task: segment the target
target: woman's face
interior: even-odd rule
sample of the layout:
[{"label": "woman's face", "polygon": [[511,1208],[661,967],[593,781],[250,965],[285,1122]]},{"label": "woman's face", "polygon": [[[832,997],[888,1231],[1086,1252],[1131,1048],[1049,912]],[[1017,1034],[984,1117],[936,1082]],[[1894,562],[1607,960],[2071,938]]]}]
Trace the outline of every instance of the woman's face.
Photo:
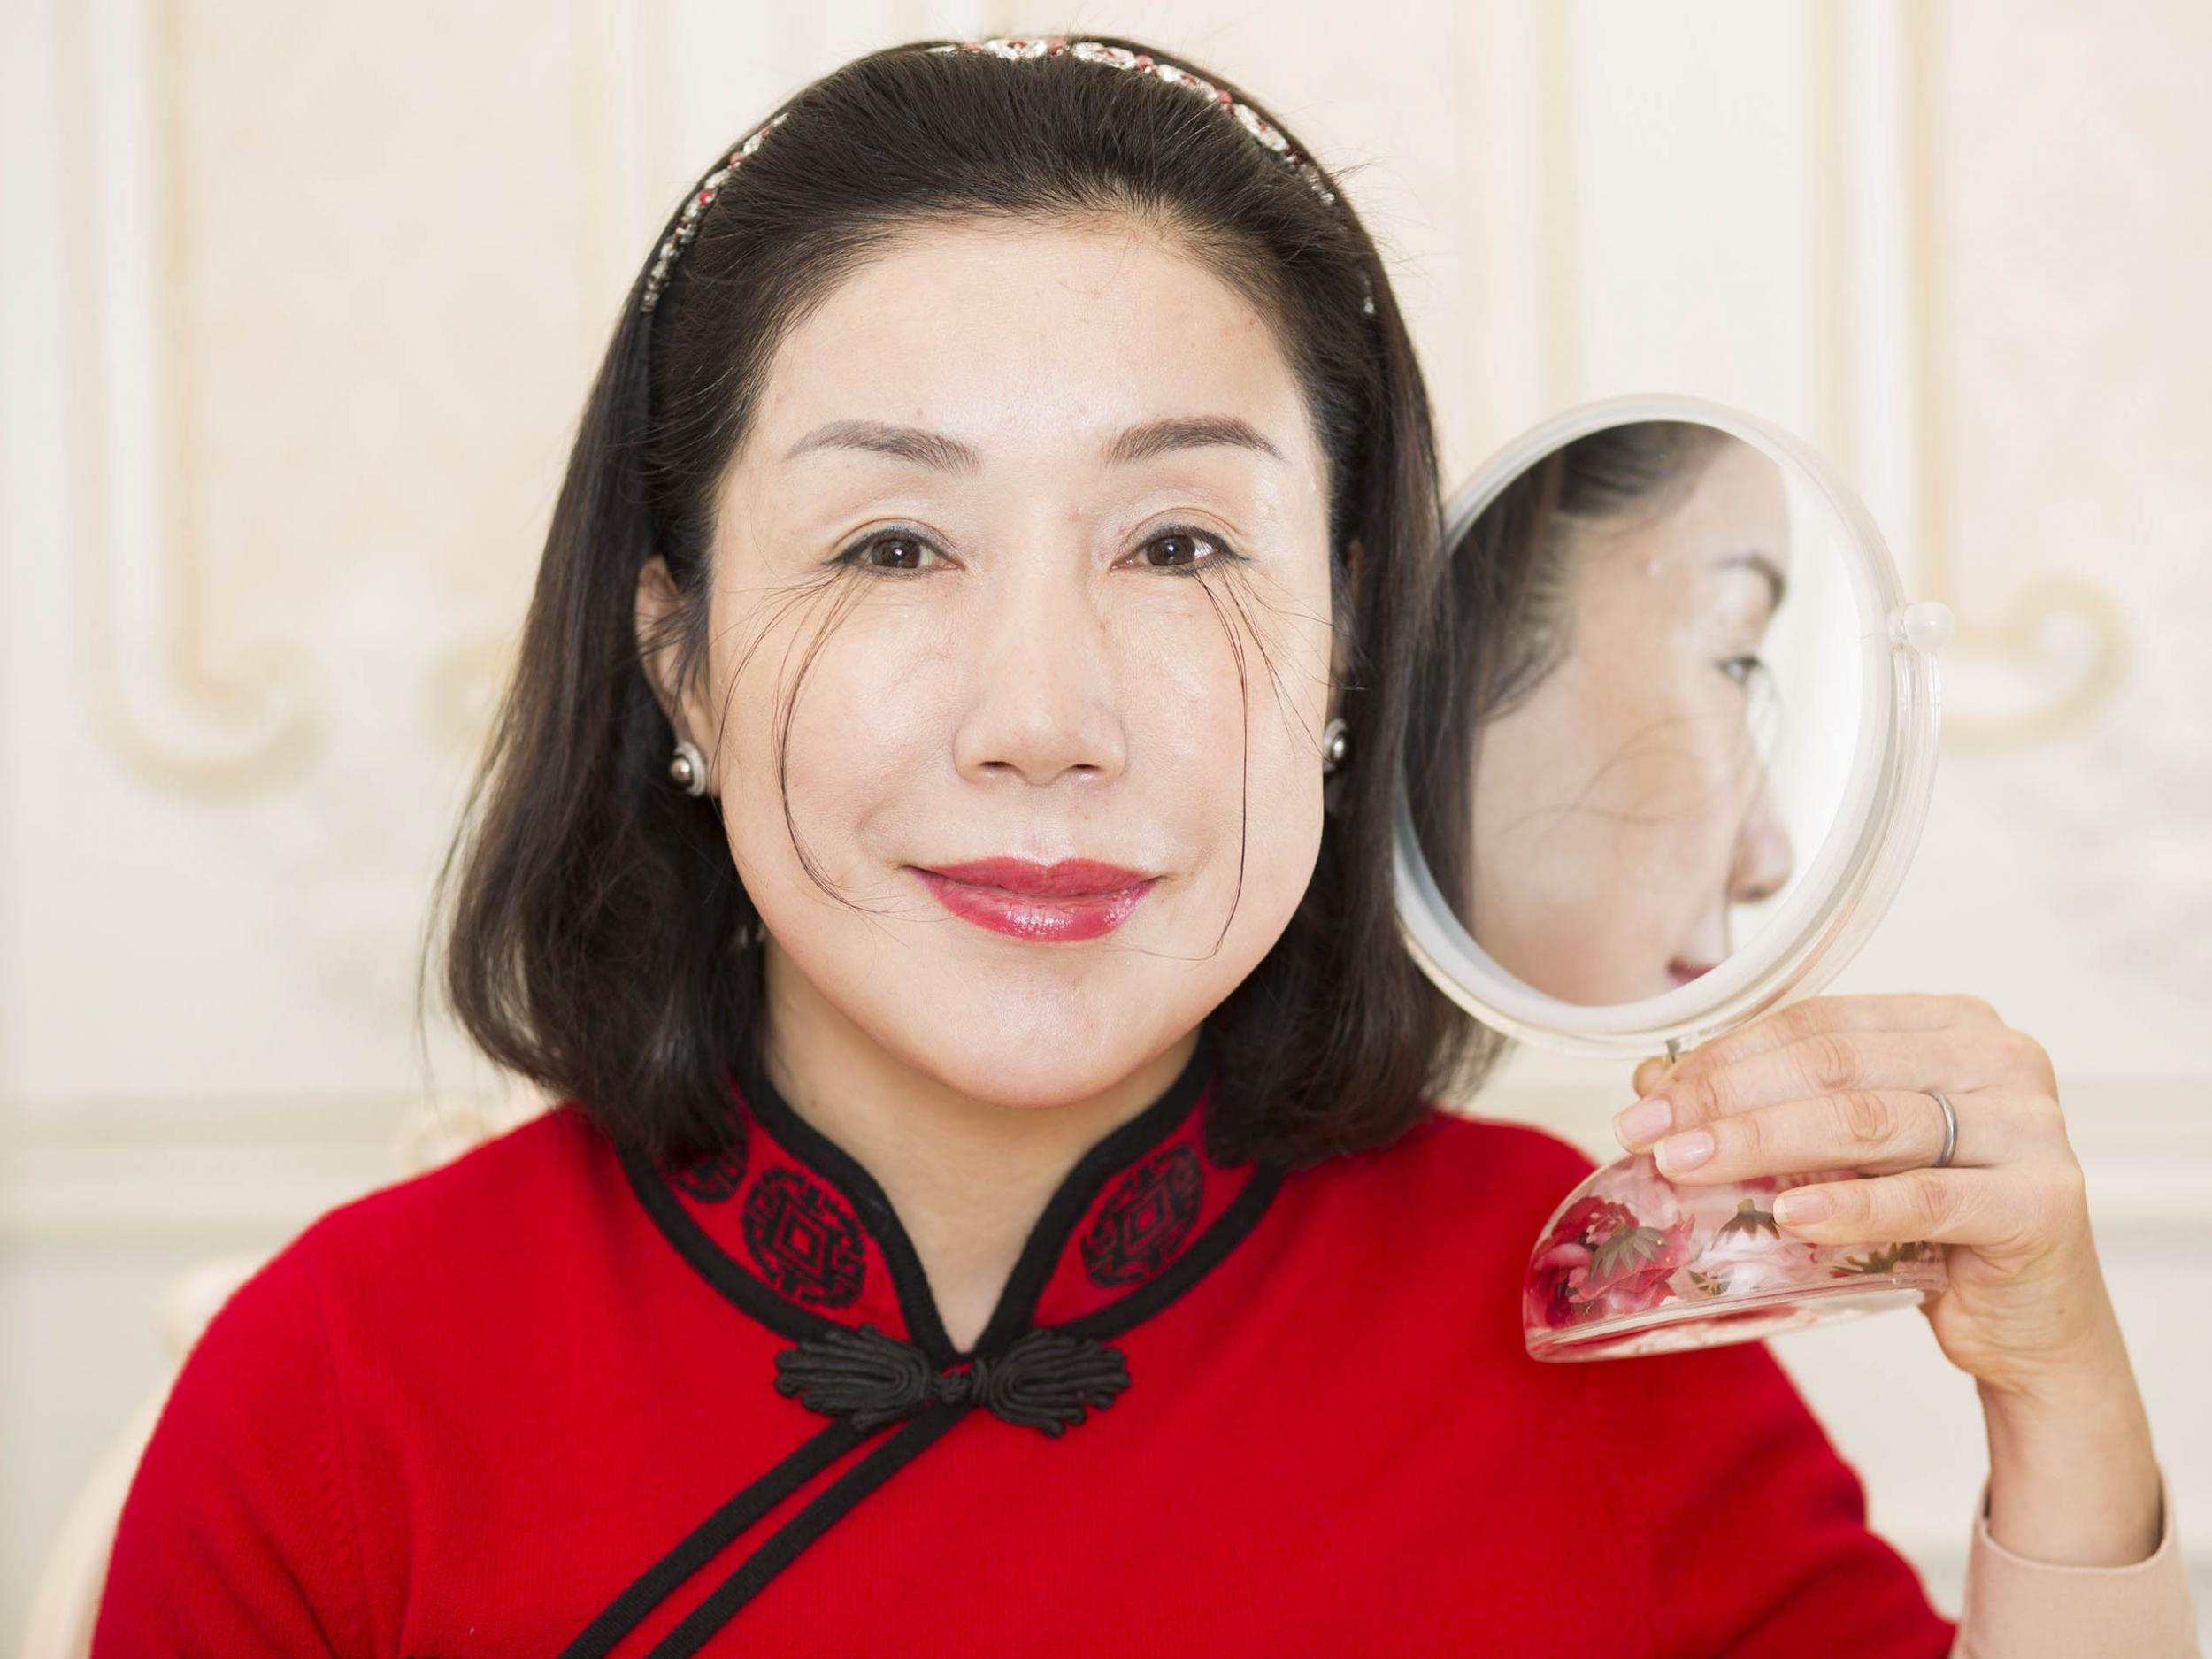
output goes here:
[{"label": "woman's face", "polygon": [[1614,1004],[1661,994],[1717,965],[1731,950],[1728,905],[1769,895],[1788,879],[1792,852],[1755,741],[1750,703],[1762,671],[1755,659],[1786,582],[1790,557],[1787,501],[1778,468],[1750,445],[1724,437],[1687,488],[1657,499],[1658,511],[1594,522],[1571,531],[1565,549],[1569,645],[1563,659],[1526,700],[1485,726],[1475,773],[1476,938],[1502,966],[1533,987],[1581,1005]]},{"label": "woman's face", "polygon": [[[1277,941],[1307,887],[1323,828],[1317,734],[1328,714],[1332,654],[1325,462],[1293,373],[1259,311],[1175,246],[1129,230],[980,226],[917,232],[841,283],[782,342],[719,498],[706,682],[686,704],[680,729],[705,751],[737,869],[767,925],[772,1021],[799,1014],[982,1102],[1041,1106],[1098,1093],[1174,1046],[1239,983]],[[1025,898],[971,869],[964,881],[931,873],[988,860],[1102,862],[1126,873],[1072,872],[1073,899]],[[789,703],[788,772],[779,777],[775,710]],[[657,561],[640,587],[641,611],[658,606]]]}]

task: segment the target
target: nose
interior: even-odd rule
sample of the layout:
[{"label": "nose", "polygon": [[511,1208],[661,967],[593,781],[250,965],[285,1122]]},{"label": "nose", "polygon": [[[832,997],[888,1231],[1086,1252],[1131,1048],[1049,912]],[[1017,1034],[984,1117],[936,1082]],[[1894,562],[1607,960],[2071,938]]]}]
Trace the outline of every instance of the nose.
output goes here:
[{"label": "nose", "polygon": [[1108,622],[1091,576],[1079,556],[1010,559],[987,580],[979,596],[979,619],[969,640],[972,689],[955,738],[955,763],[963,776],[982,780],[1011,776],[1042,787],[1069,777],[1096,780],[1118,775],[1125,764],[1125,735],[1117,701],[1117,673]]},{"label": "nose", "polygon": [[1762,768],[1758,789],[1739,835],[1729,875],[1728,895],[1733,902],[1752,902],[1772,896],[1787,882],[1793,866],[1793,851],[1787,826],[1782,818],[1770,775]]}]

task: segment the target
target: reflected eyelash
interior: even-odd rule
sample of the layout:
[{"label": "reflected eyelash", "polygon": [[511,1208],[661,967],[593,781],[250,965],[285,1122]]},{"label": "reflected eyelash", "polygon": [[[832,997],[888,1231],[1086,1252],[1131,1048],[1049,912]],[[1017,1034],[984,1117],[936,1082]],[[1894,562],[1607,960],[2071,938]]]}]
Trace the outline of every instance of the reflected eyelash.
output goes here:
[{"label": "reflected eyelash", "polygon": [[1763,657],[1755,654],[1732,657],[1721,659],[1720,665],[1724,672],[1740,664],[1742,671],[1741,674],[1728,673],[1728,677],[1740,685],[1747,686],[1755,673],[1765,672],[1768,666]]},{"label": "reflected eyelash", "polygon": [[[1217,566],[1250,561],[1216,533],[1189,525],[1165,525],[1155,530],[1137,545],[1141,548],[1175,535],[1205,542],[1215,549],[1214,557],[1183,566],[1148,566],[1160,574],[1194,578]],[[826,563],[833,566],[849,566],[872,575],[905,579],[927,574],[926,571],[872,566],[865,564],[862,556],[879,541],[900,539],[911,540],[942,553],[932,538],[915,529],[895,526],[875,530],[838,552]]]}]

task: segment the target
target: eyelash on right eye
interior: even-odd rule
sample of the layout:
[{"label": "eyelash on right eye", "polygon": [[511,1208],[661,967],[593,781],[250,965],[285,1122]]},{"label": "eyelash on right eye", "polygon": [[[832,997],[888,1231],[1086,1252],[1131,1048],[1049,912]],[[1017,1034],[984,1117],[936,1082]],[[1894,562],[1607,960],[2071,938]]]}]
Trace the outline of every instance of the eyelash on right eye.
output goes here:
[{"label": "eyelash on right eye", "polygon": [[918,531],[894,526],[872,532],[835,555],[827,562],[833,566],[851,566],[871,574],[892,577],[911,577],[926,573],[925,570],[918,568],[906,569],[868,565],[863,557],[870,549],[882,542],[895,541],[913,541],[933,551],[941,551],[930,539]]},{"label": "eyelash on right eye", "polygon": [[[1721,659],[1718,666],[1732,680],[1740,685],[1747,685],[1754,673],[1765,671],[1768,667],[1763,657],[1755,654],[1747,654]],[[1732,672],[1740,668],[1741,672]]]}]

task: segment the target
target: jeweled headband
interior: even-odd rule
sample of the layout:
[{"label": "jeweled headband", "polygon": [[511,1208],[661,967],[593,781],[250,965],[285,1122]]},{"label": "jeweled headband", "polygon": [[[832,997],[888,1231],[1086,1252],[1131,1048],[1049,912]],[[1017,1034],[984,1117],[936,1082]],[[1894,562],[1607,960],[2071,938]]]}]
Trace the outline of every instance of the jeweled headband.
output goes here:
[{"label": "jeweled headband", "polygon": [[[1186,69],[1128,49],[1090,41],[1070,42],[1057,36],[1035,39],[990,39],[927,47],[931,52],[980,51],[1013,61],[1064,55],[1108,67],[1134,71],[1184,88],[1217,107],[1300,176],[1325,204],[1333,205],[1337,198],[1317,167],[1294,151],[1283,134],[1248,104]],[[700,217],[736,168],[757,150],[767,133],[787,118],[781,111],[750,133],[699,182],[659,250],[641,298],[641,310],[649,314],[657,303],[677,257],[695,235]],[[1369,279],[1363,270],[1363,312],[1372,315],[1375,308]]]}]

